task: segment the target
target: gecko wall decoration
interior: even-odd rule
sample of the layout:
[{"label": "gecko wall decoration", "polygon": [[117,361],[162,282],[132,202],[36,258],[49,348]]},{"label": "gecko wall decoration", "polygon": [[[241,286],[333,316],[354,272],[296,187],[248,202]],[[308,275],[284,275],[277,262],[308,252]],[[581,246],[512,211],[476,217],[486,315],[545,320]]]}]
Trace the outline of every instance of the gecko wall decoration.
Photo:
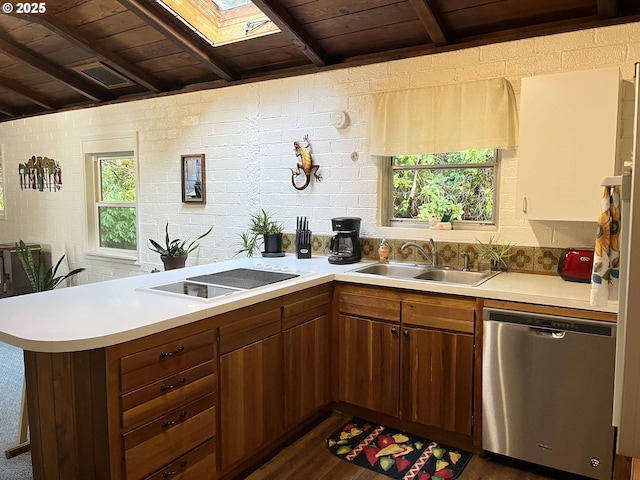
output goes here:
[{"label": "gecko wall decoration", "polygon": [[[296,169],[290,169],[292,173],[291,182],[295,189],[299,190],[303,190],[310,185],[312,174],[319,183],[322,179],[322,175],[317,172],[320,166],[314,163],[312,156],[312,148],[307,135],[306,134],[303,138],[307,145],[303,146],[298,141],[294,142],[294,149],[296,156],[300,158],[300,162],[296,163]],[[303,185],[297,185],[295,178],[303,174],[307,177]]]}]

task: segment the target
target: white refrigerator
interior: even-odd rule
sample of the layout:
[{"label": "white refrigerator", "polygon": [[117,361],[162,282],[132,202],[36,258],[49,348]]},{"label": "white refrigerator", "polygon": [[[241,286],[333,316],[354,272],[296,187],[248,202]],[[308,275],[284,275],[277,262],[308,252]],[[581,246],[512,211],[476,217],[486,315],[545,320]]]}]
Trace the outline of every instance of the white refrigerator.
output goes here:
[{"label": "white refrigerator", "polygon": [[622,205],[621,211],[622,217],[620,255],[621,260],[620,271],[618,323],[613,421],[614,426],[618,427],[617,454],[640,458],[640,171],[640,127],[639,122],[640,108],[640,63],[636,63],[635,76],[635,103],[633,161],[632,172],[619,178],[622,185],[621,197]]}]

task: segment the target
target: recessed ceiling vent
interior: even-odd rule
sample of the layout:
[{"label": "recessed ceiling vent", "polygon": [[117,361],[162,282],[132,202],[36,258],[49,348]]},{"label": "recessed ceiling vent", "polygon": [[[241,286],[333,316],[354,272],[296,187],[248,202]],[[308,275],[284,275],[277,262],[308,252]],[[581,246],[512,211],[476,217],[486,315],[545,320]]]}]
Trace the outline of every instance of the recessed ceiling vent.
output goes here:
[{"label": "recessed ceiling vent", "polygon": [[94,62],[73,67],[73,69],[102,86],[108,89],[115,89],[133,85],[134,83],[106,65],[96,61]]}]

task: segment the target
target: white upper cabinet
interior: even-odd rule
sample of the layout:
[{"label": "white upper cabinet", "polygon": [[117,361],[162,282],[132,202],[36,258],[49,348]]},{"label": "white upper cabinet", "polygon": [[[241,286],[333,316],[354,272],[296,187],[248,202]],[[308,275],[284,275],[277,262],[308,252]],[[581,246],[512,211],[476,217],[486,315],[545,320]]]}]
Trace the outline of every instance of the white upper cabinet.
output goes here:
[{"label": "white upper cabinet", "polygon": [[576,221],[597,221],[602,191],[600,184],[603,177],[619,173],[617,146],[621,84],[619,68],[610,68],[522,78],[518,156],[517,201],[516,207],[524,218],[531,220]]}]

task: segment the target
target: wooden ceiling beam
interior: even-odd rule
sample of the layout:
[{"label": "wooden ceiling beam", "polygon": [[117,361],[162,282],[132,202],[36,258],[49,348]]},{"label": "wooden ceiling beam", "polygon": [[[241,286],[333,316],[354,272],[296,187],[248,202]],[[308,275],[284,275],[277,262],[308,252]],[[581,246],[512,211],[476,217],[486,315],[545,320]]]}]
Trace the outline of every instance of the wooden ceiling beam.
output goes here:
[{"label": "wooden ceiling beam", "polygon": [[615,18],[617,15],[617,0],[597,0],[597,7],[598,15],[600,19],[606,19]]},{"label": "wooden ceiling beam", "polygon": [[191,55],[221,78],[227,81],[232,81],[238,78],[238,74],[221,60],[205,50],[182,31],[177,28],[170,22],[140,0],[119,0],[117,1],[130,11],[142,19],[176,45]]},{"label": "wooden ceiling beam", "polygon": [[96,85],[86,80],[79,75],[18,44],[2,33],[0,36],[0,49],[4,54],[13,58],[19,62],[29,65],[47,75],[73,89],[88,98],[94,101],[107,101],[113,99],[113,95]]},{"label": "wooden ceiling beam", "polygon": [[9,106],[4,103],[0,102],[0,113],[1,113],[9,117],[16,117],[17,113]]},{"label": "wooden ceiling beam", "polygon": [[446,33],[443,27],[443,23],[436,5],[433,0],[409,0],[412,6],[418,15],[420,20],[425,28],[431,40],[435,46],[439,47],[447,45],[451,42]]},{"label": "wooden ceiling beam", "polygon": [[36,92],[10,79],[4,77],[0,77],[0,87],[13,92],[33,103],[42,107],[48,110],[54,110],[59,107],[48,100],[48,99]]},{"label": "wooden ceiling beam", "polygon": [[94,56],[103,63],[111,67],[135,82],[153,92],[158,93],[166,90],[166,87],[152,76],[128,61],[96,42],[93,42],[84,37],[78,30],[56,17],[49,15],[32,15],[27,18],[21,17],[26,20],[41,24],[41,25]]},{"label": "wooden ceiling beam", "polygon": [[253,4],[257,7],[286,35],[291,38],[296,46],[318,67],[323,67],[332,62],[327,54],[313,37],[298,22],[285,7],[283,7],[279,0],[253,0]]}]

